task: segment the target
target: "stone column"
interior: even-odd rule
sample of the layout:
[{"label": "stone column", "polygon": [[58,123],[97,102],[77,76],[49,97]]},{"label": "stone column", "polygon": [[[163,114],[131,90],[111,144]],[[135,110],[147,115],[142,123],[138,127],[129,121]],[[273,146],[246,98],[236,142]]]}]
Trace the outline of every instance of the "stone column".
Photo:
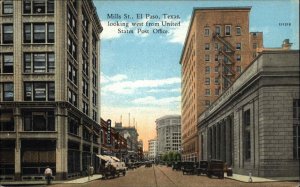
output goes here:
[{"label": "stone column", "polygon": [[219,159],[220,159],[220,123],[217,123],[216,128],[216,158]]},{"label": "stone column", "polygon": [[210,158],[215,159],[216,159],[216,127],[215,124],[212,128],[212,157]]},{"label": "stone column", "polygon": [[232,146],[233,144],[231,135],[232,127],[231,121],[232,123],[231,117],[228,117],[225,122],[226,130],[225,129],[226,138],[225,136],[227,144],[225,152],[226,156],[226,161],[229,167],[232,163]]},{"label": "stone column", "polygon": [[22,176],[21,167],[21,141],[19,137],[19,132],[22,131],[22,123],[21,112],[19,107],[16,107],[14,110],[14,114],[15,130],[16,134],[15,149],[15,180],[21,180],[21,174]]},{"label": "stone column", "polygon": [[225,120],[222,120],[220,126],[220,141],[221,139],[220,146],[220,159],[224,161],[225,161],[226,157],[225,159],[226,156],[225,155],[226,143],[225,134],[224,132],[226,127],[225,126]]}]

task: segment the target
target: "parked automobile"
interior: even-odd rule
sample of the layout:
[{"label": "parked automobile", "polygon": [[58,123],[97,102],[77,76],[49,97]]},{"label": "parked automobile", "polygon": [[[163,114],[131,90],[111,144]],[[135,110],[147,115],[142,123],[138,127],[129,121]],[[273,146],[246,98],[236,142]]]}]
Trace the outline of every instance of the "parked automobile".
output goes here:
[{"label": "parked automobile", "polygon": [[172,166],[172,170],[181,170],[182,164],[182,162],[174,162]]},{"label": "parked automobile", "polygon": [[145,163],[145,167],[152,167],[152,163],[153,162],[149,161]]},{"label": "parked automobile", "polygon": [[126,172],[127,168],[124,162],[121,161],[117,158],[112,156],[104,155],[96,155],[101,159],[102,159],[104,163],[104,168],[103,166],[100,170],[102,174],[104,179],[106,179],[110,177],[114,178],[115,177],[120,175],[121,173],[124,177],[126,174]]},{"label": "parked automobile", "polygon": [[198,176],[202,174],[207,174],[208,162],[209,161],[203,160],[202,160],[198,162],[198,165],[195,170],[196,170],[196,172]]},{"label": "parked automobile", "polygon": [[195,163],[193,162],[183,162],[182,165],[181,169],[183,173],[183,175],[188,174],[193,174],[194,172],[194,170],[195,166],[194,168]]},{"label": "parked automobile", "polygon": [[217,176],[219,178],[223,179],[224,177],[224,162],[221,160],[210,160],[208,163],[207,171],[207,175],[210,179],[213,176]]}]

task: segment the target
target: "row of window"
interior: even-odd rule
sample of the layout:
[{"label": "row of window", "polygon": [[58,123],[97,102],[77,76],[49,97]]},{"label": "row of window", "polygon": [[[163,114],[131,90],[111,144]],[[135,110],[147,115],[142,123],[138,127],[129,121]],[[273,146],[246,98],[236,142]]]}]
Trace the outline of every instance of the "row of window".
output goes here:
[{"label": "row of window", "polygon": [[39,14],[50,13],[54,13],[54,0],[23,0],[23,13],[26,14]]},{"label": "row of window", "polygon": [[24,100],[27,101],[54,101],[55,99],[55,87],[54,82],[25,82],[24,85]]},{"label": "row of window", "polygon": [[[232,26],[230,25],[225,25],[224,34],[226,36],[231,36],[232,34],[232,28],[231,30]],[[215,34],[220,35],[221,35],[222,28],[219,24],[218,26],[215,26]],[[235,34],[237,35],[241,35],[242,33],[241,27],[240,26],[236,26],[235,29]],[[204,30],[204,36],[210,36],[210,29],[209,27],[205,27]]]},{"label": "row of window", "polygon": [[24,26],[24,43],[54,43],[54,23],[25,23]]},{"label": "row of window", "polygon": [[[204,46],[204,50],[210,50],[211,49],[210,45],[211,47],[210,43],[205,43]],[[236,47],[235,45],[236,50],[241,50],[241,48],[242,44],[240,43],[236,43]],[[215,49],[216,50],[220,50],[221,48],[218,43],[215,43],[214,47],[215,46],[214,50]],[[224,46],[224,49],[226,52],[230,52],[229,48],[226,46]]]},{"label": "row of window", "polygon": [[[219,62],[219,60],[223,59],[224,62],[229,64],[233,63],[231,62],[232,60],[226,56],[221,56],[217,54],[216,53],[214,60],[217,62]],[[210,62],[211,60],[210,56],[209,54],[205,54],[204,58],[205,60],[205,62]],[[239,54],[235,55],[235,60],[238,62],[242,61],[241,60],[241,56],[242,55]]]},{"label": "row of window", "polygon": [[0,73],[13,73],[13,63],[14,59],[13,57],[13,53],[5,53],[1,54],[0,52]]},{"label": "row of window", "polygon": [[[210,66],[206,66],[205,69],[205,74],[210,74],[211,70]],[[236,66],[235,69],[236,67],[236,72],[239,73],[241,73],[242,69],[241,70],[241,66]],[[219,66],[215,66],[215,73],[219,73]],[[223,70],[225,73],[228,72],[226,68],[223,68]]]},{"label": "row of window", "polygon": [[[205,89],[205,96],[210,96],[211,94],[211,90],[209,89]],[[220,93],[220,89],[216,88],[215,91],[215,96],[218,96]]]}]

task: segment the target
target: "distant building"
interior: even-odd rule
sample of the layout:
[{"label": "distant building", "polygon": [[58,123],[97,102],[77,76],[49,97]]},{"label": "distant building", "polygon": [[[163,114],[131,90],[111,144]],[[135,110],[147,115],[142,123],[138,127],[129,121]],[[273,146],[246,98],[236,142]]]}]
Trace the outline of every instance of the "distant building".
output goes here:
[{"label": "distant building", "polygon": [[115,156],[121,160],[125,158],[127,154],[127,140],[118,132],[112,127],[108,128],[108,124],[107,121],[106,121],[101,118],[101,154],[104,155],[108,155]]},{"label": "distant building", "polygon": [[143,148],[143,141],[140,139],[138,142],[138,156],[139,160],[143,160],[144,159]]},{"label": "distant building", "polygon": [[180,115],[167,115],[160,118],[156,119],[156,124],[158,151],[158,155],[161,155],[170,151],[176,151],[176,152],[180,151],[181,145],[181,126],[180,119],[181,121]]},{"label": "distant building", "polygon": [[157,139],[150,139],[152,140],[148,140],[148,151],[149,151],[148,155],[148,159],[152,161],[156,161],[155,160],[157,157],[158,156],[157,151]]},{"label": "distant building", "polygon": [[124,127],[123,128],[122,123],[116,123],[114,129],[118,132],[127,140],[127,145],[128,155],[130,158],[131,159],[138,159],[138,137],[139,135],[136,128],[134,127]]},{"label": "distant building", "polygon": [[223,91],[227,89],[256,56],[256,50],[263,47],[263,36],[261,32],[249,33],[249,14],[252,7],[206,7],[202,8],[194,8],[180,59],[182,78],[181,124],[182,126],[182,159],[194,161],[202,158],[198,156],[201,150],[199,150],[199,143],[197,131],[197,117],[213,103]]},{"label": "distant building", "polygon": [[62,180],[80,176],[92,164],[96,170],[99,163],[96,154],[100,154],[100,123],[99,119],[100,107],[98,99],[100,94],[99,90],[100,65],[99,58],[99,35],[103,29],[92,0],[78,1],[40,0],[6,0],[0,2],[0,117],[0,180],[38,180],[43,179],[43,173],[47,165],[53,170],[55,180]]},{"label": "distant building", "polygon": [[215,159],[220,159],[224,161],[233,168],[233,173],[247,175],[251,172],[253,176],[266,177],[299,177],[300,143],[300,124],[299,65],[299,50],[269,50],[260,52],[260,54],[237,79],[206,111],[202,113],[198,119],[198,133],[200,138],[201,158],[206,160]]}]

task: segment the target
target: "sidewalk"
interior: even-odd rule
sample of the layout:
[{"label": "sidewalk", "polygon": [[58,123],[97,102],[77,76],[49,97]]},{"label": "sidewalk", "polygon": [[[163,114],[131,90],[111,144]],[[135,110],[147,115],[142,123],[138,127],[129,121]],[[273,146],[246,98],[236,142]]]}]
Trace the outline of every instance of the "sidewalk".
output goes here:
[{"label": "sidewalk", "polygon": [[[77,184],[86,183],[94,180],[101,179],[102,177],[102,175],[97,174],[90,177],[83,177],[71,180],[59,181],[51,181],[52,184],[61,184],[65,183],[72,184]],[[22,185],[26,186],[33,185],[39,185],[46,184],[46,181],[42,180],[40,181],[2,181],[0,182],[0,186],[13,185]]]},{"label": "sidewalk", "polygon": [[[299,181],[299,177],[288,177],[272,178],[265,178],[252,176],[251,179],[252,177],[252,182],[271,182],[288,181]],[[249,180],[249,176],[245,175],[233,174],[233,176],[227,176],[225,173],[225,178],[226,178],[239,181],[244,182],[250,182]]]}]

